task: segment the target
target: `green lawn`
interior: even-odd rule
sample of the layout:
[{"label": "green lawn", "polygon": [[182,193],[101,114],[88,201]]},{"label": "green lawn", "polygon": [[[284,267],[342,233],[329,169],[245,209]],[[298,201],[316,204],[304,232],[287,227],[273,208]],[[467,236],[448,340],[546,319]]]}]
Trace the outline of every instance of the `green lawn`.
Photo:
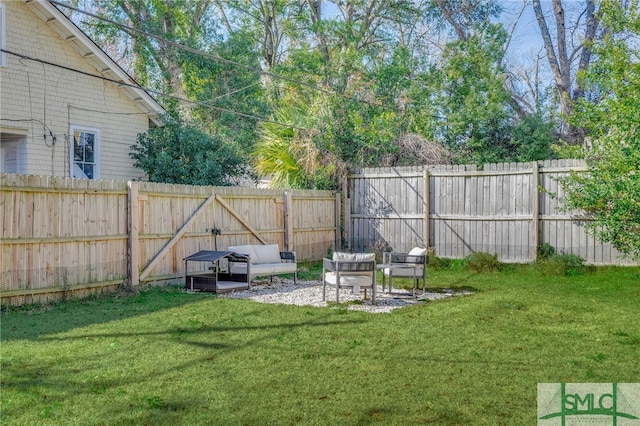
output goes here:
[{"label": "green lawn", "polygon": [[383,314],[348,311],[337,306],[318,308],[260,304],[248,300],[222,299],[210,294],[185,294],[178,287],[156,288],[134,295],[64,303],[49,307],[8,310],[1,315],[1,423],[7,425],[193,424],[276,425],[445,424],[523,425],[536,423],[536,394],[538,382],[640,382],[640,272],[638,268],[605,268],[579,276],[545,276],[531,267],[512,267],[502,272],[476,274],[468,271],[429,271],[428,286],[473,288],[475,294],[436,301]]}]

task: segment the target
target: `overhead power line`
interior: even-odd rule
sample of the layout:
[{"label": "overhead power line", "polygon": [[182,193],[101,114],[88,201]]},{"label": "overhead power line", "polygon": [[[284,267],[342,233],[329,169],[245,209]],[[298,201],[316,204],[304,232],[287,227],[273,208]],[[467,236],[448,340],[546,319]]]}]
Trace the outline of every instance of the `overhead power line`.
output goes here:
[{"label": "overhead power line", "polygon": [[299,130],[308,130],[294,125],[282,123],[254,115],[232,110],[227,108],[211,105],[205,102],[201,102],[188,99],[143,87],[136,84],[129,83],[122,81],[113,79],[100,75],[93,74],[66,66],[37,58],[31,57],[4,49],[0,49],[0,51],[20,58],[24,60],[28,60],[87,76],[110,82],[120,86],[125,86],[144,90],[149,93],[154,95],[166,97],[227,113],[267,123],[270,123]]},{"label": "overhead power line", "polygon": [[304,87],[329,95],[334,95],[349,100],[373,106],[392,110],[396,109],[379,103],[377,103],[352,97],[333,91],[322,88],[311,84],[273,73],[215,55],[207,53],[173,41],[168,39],[118,22],[96,14],[89,12],[68,4],[54,0],[50,0],[50,3],[100,20],[129,31],[135,32],[173,46],[187,52],[230,65],[243,68],[247,70]]}]

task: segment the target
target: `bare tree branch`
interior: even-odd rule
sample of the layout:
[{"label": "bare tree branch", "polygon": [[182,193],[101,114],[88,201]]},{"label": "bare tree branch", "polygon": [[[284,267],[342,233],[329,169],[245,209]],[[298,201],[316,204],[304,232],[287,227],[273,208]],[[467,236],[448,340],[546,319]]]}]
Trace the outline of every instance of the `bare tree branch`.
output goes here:
[{"label": "bare tree branch", "polygon": [[218,9],[219,13],[223,20],[224,25],[228,33],[230,34],[234,31],[229,21],[223,6],[222,5],[220,1],[221,0],[215,0],[215,3]]},{"label": "bare tree branch", "polygon": [[439,7],[443,14],[443,15],[453,28],[457,35],[459,39],[463,41],[467,41],[468,35],[465,30],[459,22],[454,18],[453,13],[448,7],[448,3],[444,0],[434,0]]}]

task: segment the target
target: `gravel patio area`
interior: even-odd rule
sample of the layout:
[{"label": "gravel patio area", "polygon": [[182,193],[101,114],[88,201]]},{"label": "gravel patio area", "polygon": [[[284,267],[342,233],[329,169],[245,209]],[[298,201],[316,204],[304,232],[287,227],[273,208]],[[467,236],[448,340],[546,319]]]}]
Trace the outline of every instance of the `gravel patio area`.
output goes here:
[{"label": "gravel patio area", "polygon": [[[222,298],[237,298],[250,299],[260,303],[284,304],[322,307],[327,306],[329,302],[335,301],[335,289],[327,286],[327,302],[322,302],[322,281],[299,281],[295,285],[293,280],[274,277],[273,282],[265,281],[254,282],[249,290],[237,291],[218,295]],[[348,309],[376,313],[389,313],[395,309],[445,298],[471,294],[470,291],[433,292],[417,290],[415,299],[410,291],[395,288],[392,293],[382,292],[382,286],[377,286],[376,303],[372,305],[370,291],[366,293],[368,298],[364,303],[349,304]],[[348,290],[341,290],[340,297],[340,302],[363,301],[363,293],[353,294]]]}]

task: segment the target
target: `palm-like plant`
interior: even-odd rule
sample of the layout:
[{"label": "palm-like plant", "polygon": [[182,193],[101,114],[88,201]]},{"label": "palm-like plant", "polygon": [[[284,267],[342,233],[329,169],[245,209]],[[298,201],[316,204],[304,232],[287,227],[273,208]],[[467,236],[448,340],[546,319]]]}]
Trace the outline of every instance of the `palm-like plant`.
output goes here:
[{"label": "palm-like plant", "polygon": [[271,187],[302,189],[316,189],[325,188],[332,185],[335,180],[334,173],[336,169],[335,157],[329,153],[322,155],[314,143],[312,135],[309,131],[303,130],[304,126],[303,115],[295,110],[291,105],[278,108],[275,120],[284,125],[272,123],[262,123],[260,133],[260,139],[254,152],[255,168],[258,173],[269,179]]}]

